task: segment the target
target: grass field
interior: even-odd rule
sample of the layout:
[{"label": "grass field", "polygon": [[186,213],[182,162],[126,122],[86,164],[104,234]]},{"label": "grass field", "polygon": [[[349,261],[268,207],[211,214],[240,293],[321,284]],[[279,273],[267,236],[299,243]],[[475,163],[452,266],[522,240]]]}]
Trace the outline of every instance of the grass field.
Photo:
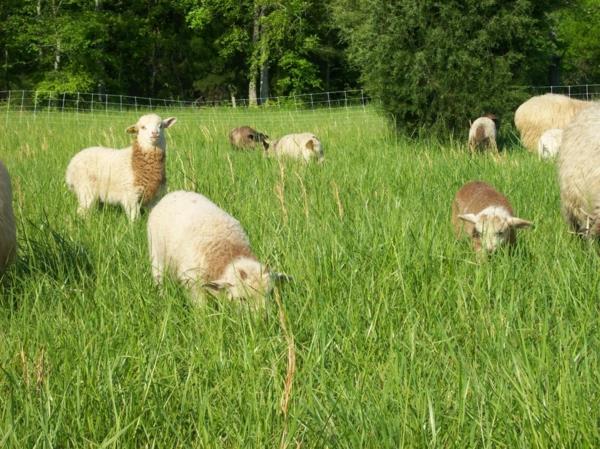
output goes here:
[{"label": "grass field", "polygon": [[[202,309],[191,306],[184,290],[171,281],[162,293],[152,285],[146,239],[146,214],[132,226],[118,207],[97,208],[86,221],[77,217],[75,197],[64,186],[64,171],[71,156],[83,147],[100,144],[119,147],[129,144],[125,130],[140,114],[8,113],[0,118],[0,156],[12,174],[20,247],[18,261],[5,276],[0,299],[0,447],[7,448],[417,448],[572,448],[600,446],[600,328],[599,323],[600,263],[598,245],[580,241],[568,231],[561,217],[555,166],[509,144],[499,158],[483,155],[469,157],[464,143],[441,146],[434,141],[414,141],[394,136],[371,108],[311,111],[249,111],[213,110],[160,112],[179,117],[168,136],[168,190],[187,189],[203,193],[241,221],[259,258],[296,279],[277,292],[283,305],[281,311],[274,298],[266,310],[254,314],[242,306],[215,301]],[[521,232],[515,253],[501,252],[479,265],[467,242],[456,242],[449,223],[451,199],[461,184],[470,179],[485,179],[509,196],[518,215],[535,222],[535,228]],[[327,161],[320,166],[264,159],[260,153],[232,152],[226,138],[230,127],[251,124],[273,136],[310,129],[322,138]]]}]

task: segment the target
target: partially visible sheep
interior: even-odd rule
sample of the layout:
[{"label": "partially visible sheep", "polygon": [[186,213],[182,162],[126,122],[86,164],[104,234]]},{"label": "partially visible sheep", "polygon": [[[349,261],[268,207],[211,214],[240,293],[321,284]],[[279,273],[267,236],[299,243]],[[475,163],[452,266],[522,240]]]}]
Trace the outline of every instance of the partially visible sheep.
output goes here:
[{"label": "partially visible sheep", "polygon": [[245,126],[232,129],[229,134],[229,139],[232,146],[239,149],[254,149],[258,144],[262,144],[264,149],[267,150],[269,146],[268,142],[269,136],[257,131],[250,127]]},{"label": "partially visible sheep", "polygon": [[480,148],[490,147],[493,151],[498,152],[496,141],[498,124],[498,120],[496,116],[492,114],[487,114],[482,117],[477,118],[471,125],[469,132],[468,144],[471,152],[473,152]]},{"label": "partially visible sheep", "polygon": [[322,145],[318,138],[313,133],[298,133],[284,136],[272,143],[266,153],[279,157],[284,156],[303,160],[307,162],[314,158],[319,162],[323,162],[324,158]]},{"label": "partially visible sheep", "polygon": [[465,184],[458,190],[452,205],[452,222],[457,239],[464,235],[470,236],[475,251],[479,253],[483,251],[492,252],[502,245],[513,245],[516,241],[516,229],[531,226],[531,222],[515,217],[510,203],[506,197],[487,183],[480,181],[473,181]]},{"label": "partially visible sheep", "polygon": [[552,129],[545,131],[540,138],[538,144],[538,154],[540,158],[544,159],[553,158],[558,154],[562,139],[563,134],[563,130],[558,128],[552,128]]},{"label": "partially visible sheep", "polygon": [[12,193],[10,177],[5,165],[0,160],[0,272],[1,274],[13,260],[16,254],[17,245],[16,236],[16,229],[12,203]]},{"label": "partially visible sheep", "polygon": [[272,272],[257,260],[251,249],[247,235],[238,221],[201,194],[185,191],[176,191],[165,195],[151,211],[147,226],[148,240],[153,276],[157,283],[161,283],[166,272],[172,272],[176,278],[190,288],[195,300],[200,301],[203,296],[203,290],[224,291],[230,299],[249,298],[253,307],[259,307],[265,305],[265,297],[271,290],[275,281],[283,276]]},{"label": "partially visible sheep", "polygon": [[142,206],[151,206],[164,192],[166,185],[165,163],[166,145],[164,129],[168,128],[176,122],[176,118],[172,117],[162,120],[157,114],[149,114],[141,117],[136,124],[129,127],[126,132],[136,134],[136,140],[129,147],[119,150],[102,147],[93,147],[82,150],[71,159],[66,171],[66,184],[76,194],[79,204],[78,213],[85,216],[96,200],[106,203],[121,205],[131,221],[137,220]]},{"label": "partially visible sheep", "polygon": [[537,151],[539,139],[545,131],[554,128],[564,129],[573,119],[578,113],[591,105],[591,102],[577,100],[563,95],[555,94],[546,94],[538,96],[534,96],[519,106],[515,113],[514,119],[516,127],[520,133],[522,144],[529,150],[533,152]]},{"label": "partially visible sheep", "polygon": [[558,155],[558,173],[562,210],[565,219],[573,231],[585,237],[600,237],[600,104],[596,103],[580,113],[564,131],[561,146]]}]

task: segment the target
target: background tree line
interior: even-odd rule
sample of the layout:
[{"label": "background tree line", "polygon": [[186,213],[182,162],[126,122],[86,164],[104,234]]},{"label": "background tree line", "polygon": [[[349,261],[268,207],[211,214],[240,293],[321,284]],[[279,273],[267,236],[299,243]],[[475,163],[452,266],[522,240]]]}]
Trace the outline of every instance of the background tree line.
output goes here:
[{"label": "background tree line", "polygon": [[0,90],[21,89],[115,93],[151,97],[213,100],[234,97],[255,99],[313,91],[346,89],[361,86],[380,99],[399,127],[432,126],[445,129],[457,127],[466,118],[485,111],[508,112],[522,95],[514,86],[600,82],[600,0],[329,0],[3,0],[0,4]]}]

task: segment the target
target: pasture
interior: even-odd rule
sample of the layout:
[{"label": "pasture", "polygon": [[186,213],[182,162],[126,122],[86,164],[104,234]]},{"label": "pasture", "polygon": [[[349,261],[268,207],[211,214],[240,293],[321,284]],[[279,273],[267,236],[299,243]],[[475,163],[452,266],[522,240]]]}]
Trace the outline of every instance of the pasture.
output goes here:
[{"label": "pasture", "polygon": [[[86,220],[77,216],[75,196],[64,185],[65,166],[76,151],[93,144],[125,148],[131,139],[124,130],[142,114],[8,113],[0,117],[0,154],[12,176],[19,237],[19,260],[4,276],[0,302],[0,448],[418,448],[518,448],[598,447],[600,443],[600,328],[599,324],[600,262],[597,244],[584,242],[569,233],[561,217],[555,166],[509,142],[499,157],[467,155],[466,137],[449,144],[396,137],[372,108],[350,108],[312,111],[204,109],[158,111],[163,118],[174,114],[179,120],[168,132],[168,190],[187,189],[203,193],[242,222],[259,259],[296,279],[276,291],[267,309],[254,314],[242,305],[217,300],[202,308],[192,307],[183,288],[170,281],[161,292],[152,284],[146,238],[147,213],[132,225],[119,207],[97,207]],[[467,241],[456,242],[450,224],[450,205],[457,188],[471,179],[487,180],[510,198],[517,216],[534,221],[536,227],[520,233],[514,254],[504,251],[479,264]],[[248,124],[275,137],[291,132],[312,131],[323,141],[326,162],[318,166],[264,158],[260,152],[232,152],[226,136],[231,127]]]}]

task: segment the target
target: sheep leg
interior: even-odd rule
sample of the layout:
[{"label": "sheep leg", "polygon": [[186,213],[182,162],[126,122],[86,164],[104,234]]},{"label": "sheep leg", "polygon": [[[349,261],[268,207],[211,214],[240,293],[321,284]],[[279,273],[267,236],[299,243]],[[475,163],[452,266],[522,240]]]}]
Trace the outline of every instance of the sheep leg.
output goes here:
[{"label": "sheep leg", "polygon": [[122,205],[124,209],[126,214],[131,222],[133,222],[139,218],[141,205],[139,203],[136,196],[135,198],[130,198],[124,201]]},{"label": "sheep leg", "polygon": [[78,204],[77,213],[83,217],[87,215],[90,209],[93,205],[96,199],[94,195],[91,192],[83,190],[85,191],[78,191],[77,195],[79,206]]}]

